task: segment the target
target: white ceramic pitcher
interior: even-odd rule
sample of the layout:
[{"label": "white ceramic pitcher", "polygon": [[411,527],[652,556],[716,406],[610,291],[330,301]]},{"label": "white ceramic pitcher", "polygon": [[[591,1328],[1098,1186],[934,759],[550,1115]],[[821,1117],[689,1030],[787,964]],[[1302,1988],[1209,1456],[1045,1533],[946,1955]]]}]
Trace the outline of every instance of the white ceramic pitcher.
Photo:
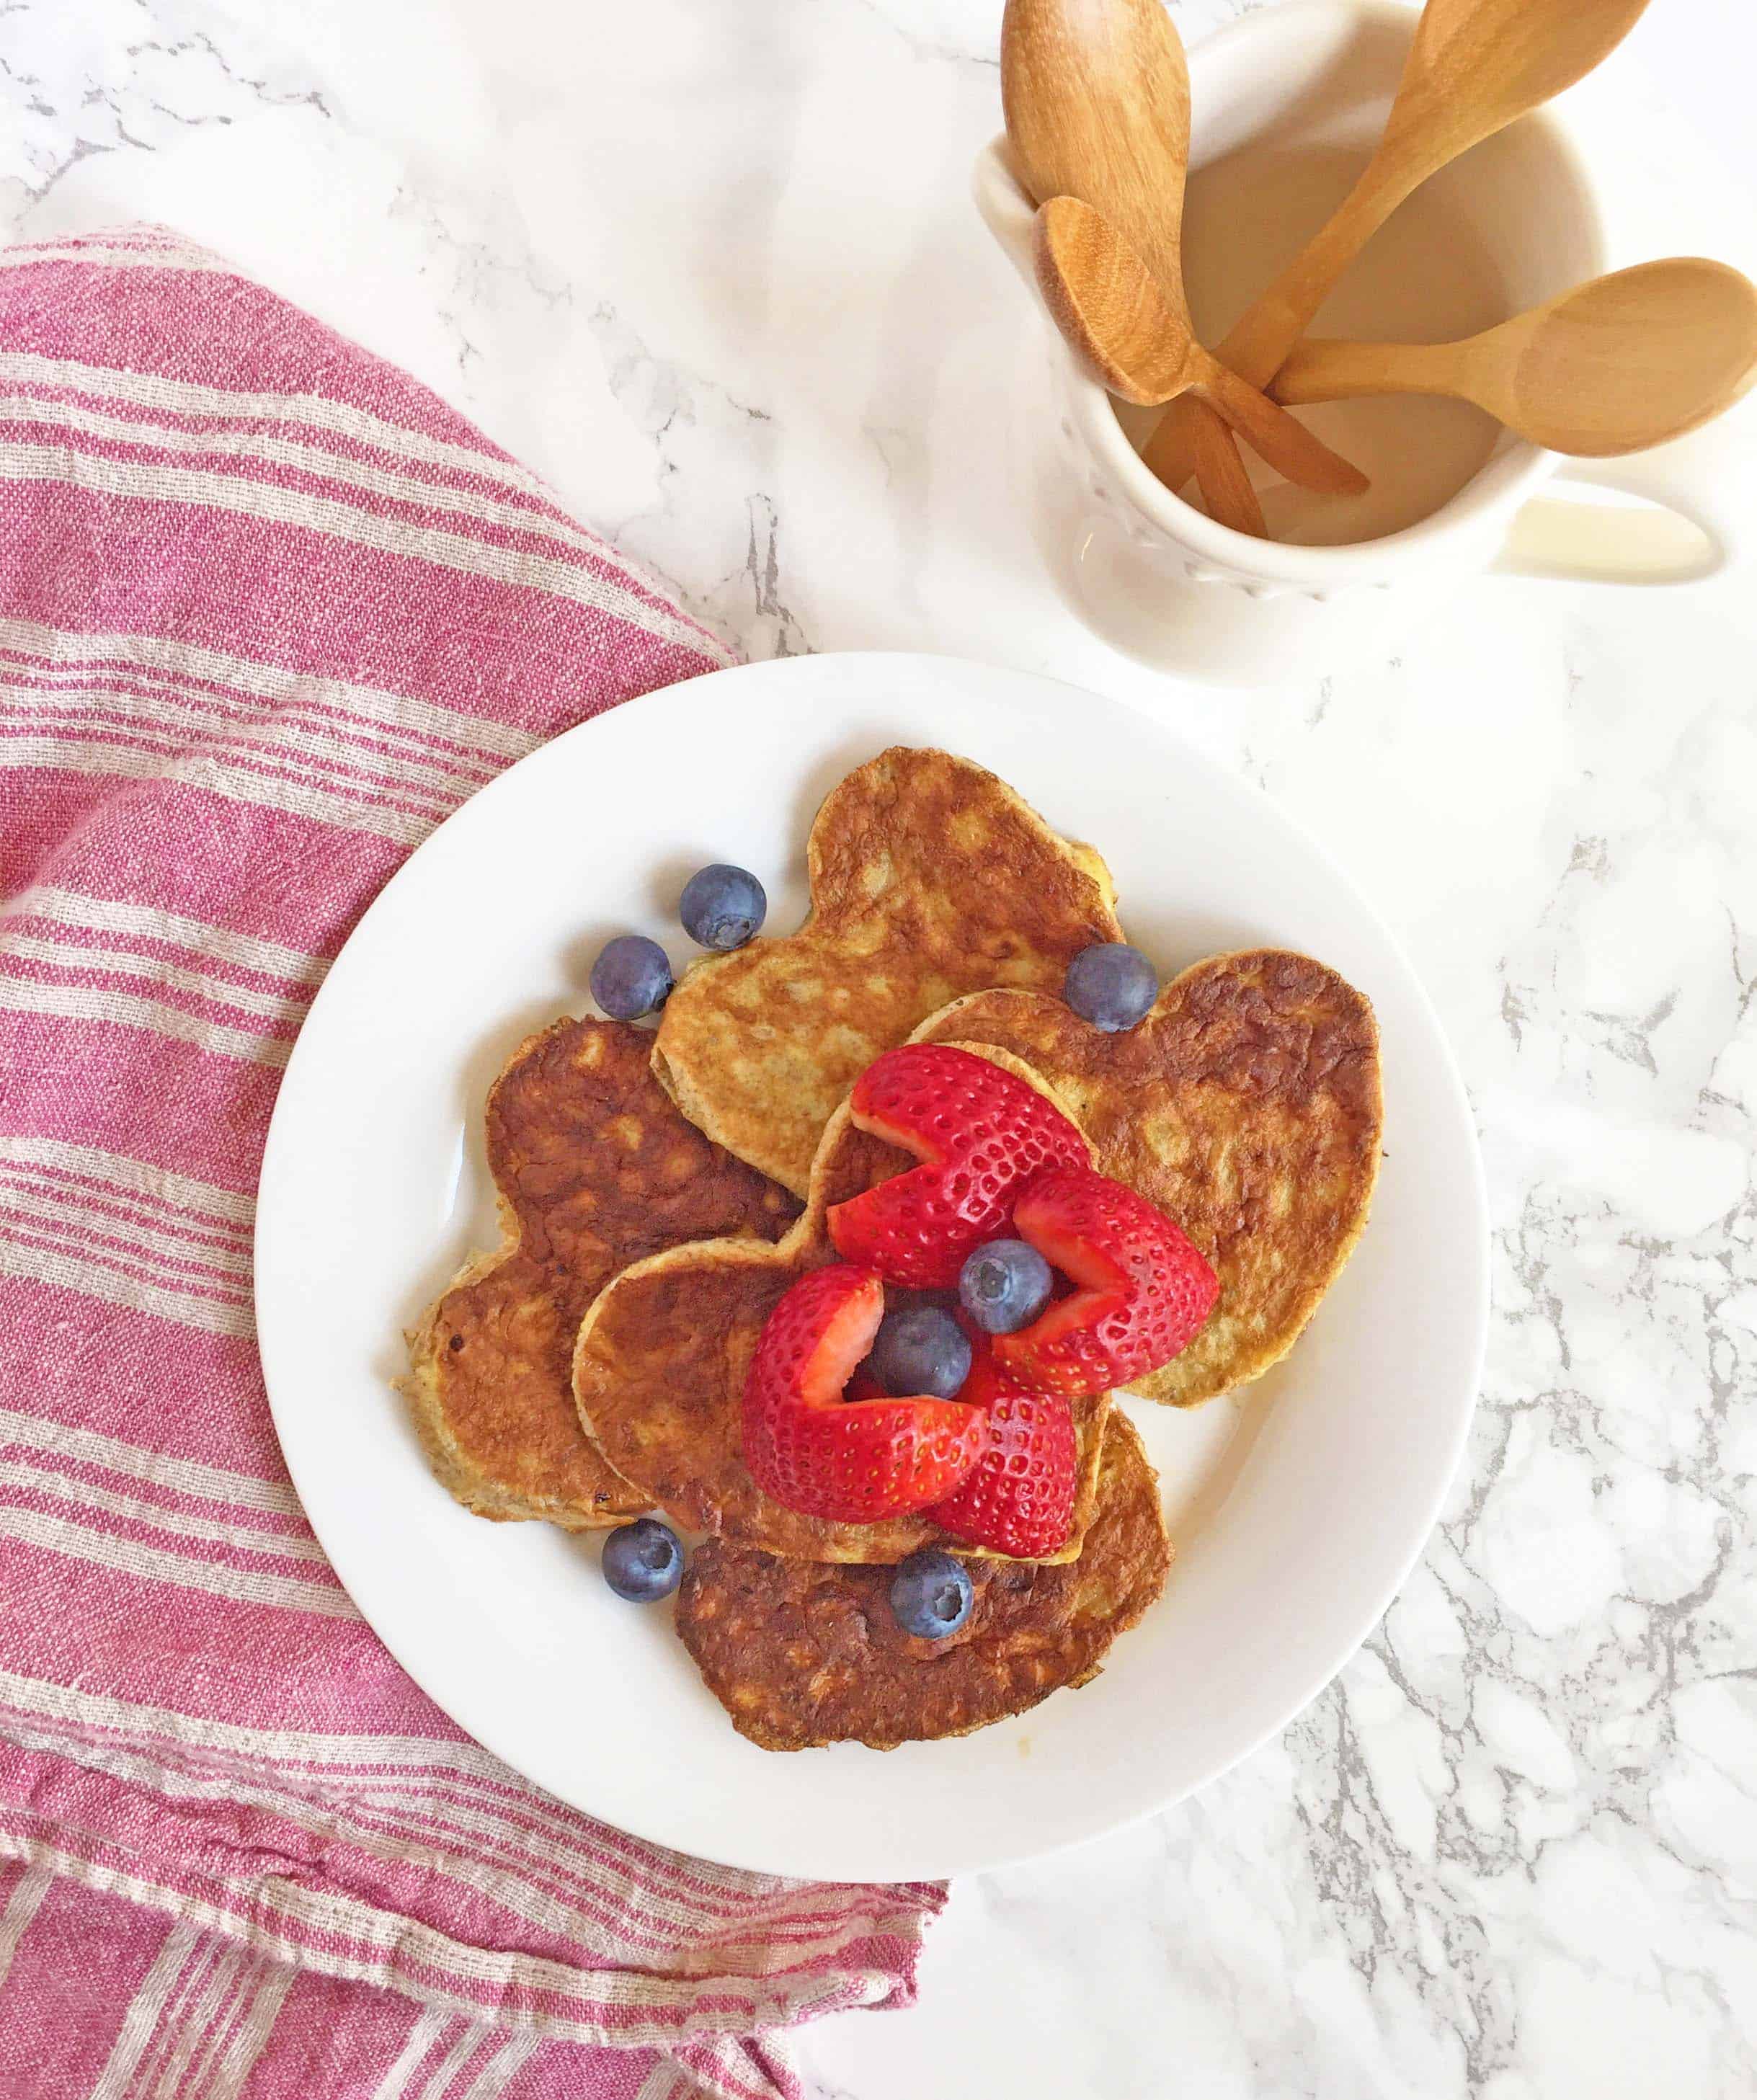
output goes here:
[{"label": "white ceramic pitcher", "polygon": [[[1230,531],[1171,492],[1142,464],[1124,434],[1108,396],[1076,362],[1044,313],[1056,375],[1056,404],[1026,445],[1040,536],[1056,580],[1083,619],[1112,644],[1159,669],[1216,684],[1249,686],[1314,677],[1388,643],[1460,576],[1491,567],[1526,576],[1652,585],[1699,580],[1735,555],[1735,495],[1742,480],[1748,501],[1754,448],[1746,411],[1736,439],[1727,418],[1672,444],[1620,461],[1574,463],[1503,433],[1484,466],[1443,507],[1409,527],[1372,541],[1320,546],[1274,544]],[[1243,19],[1191,51],[1194,166],[1269,135],[1285,146],[1348,147],[1364,161],[1380,133],[1413,30],[1415,11],[1384,0],[1292,0]],[[1443,175],[1503,282],[1510,315],[1636,256],[1609,256],[1600,170],[1569,121],[1554,109],[1529,117]],[[1040,304],[1031,259],[1032,208],[998,139],[978,158],[973,190],[982,216]],[[1646,499],[1640,507],[1539,495],[1560,482],[1583,482]]]}]

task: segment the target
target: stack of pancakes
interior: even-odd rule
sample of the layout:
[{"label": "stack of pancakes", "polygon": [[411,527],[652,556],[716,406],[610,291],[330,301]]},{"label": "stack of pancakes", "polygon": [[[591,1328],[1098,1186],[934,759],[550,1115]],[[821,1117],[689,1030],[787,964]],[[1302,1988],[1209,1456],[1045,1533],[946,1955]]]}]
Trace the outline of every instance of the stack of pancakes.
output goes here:
[{"label": "stack of pancakes", "polygon": [[[799,933],[698,961],[670,997],[656,1034],[622,1022],[564,1019],[523,1044],[494,1084],[487,1108],[488,1159],[501,1198],[503,1246],[466,1268],[411,1336],[410,1402],[436,1475],[460,1502],[483,1515],[598,1529],[655,1508],[696,1534],[676,1623],[704,1679],[744,1736],[773,1749],[854,1739],[878,1747],[969,1732],[1095,1674],[1109,1646],[1158,1596],[1170,1564],[1155,1478],[1126,1414],[1104,1395],[1076,1404],[1084,1471],[1071,1535],[1055,1556],[1034,1564],[978,1554],[914,1515],[863,1527],[810,1520],[763,1495],[743,1463],[739,1432],[743,1380],[763,1321],[793,1280],[835,1256],[823,1224],[828,1207],[913,1162],[852,1126],[844,1104],[854,1078],[882,1051],[910,1038],[953,1043],[995,1060],[1052,1094],[1087,1135],[1099,1171],[1128,1183],[1184,1227],[1219,1275],[1216,1310],[1189,1349],[1128,1390],[1146,1401],[1190,1405],[1256,1378],[1288,1351],[1364,1224],[1379,1155],[1381,1112],[1376,1030],[1368,1003],[1333,972],[1300,955],[1258,950],[1201,961],[1171,982],[1136,1030],[1106,1035],[1075,1016],[1058,996],[1068,961],[1093,942],[1122,940],[1109,873],[1092,849],[1062,840],[994,775],[943,752],[896,748],[858,768],[826,800],[810,836],[812,911]],[[890,1564],[935,1542],[969,1559],[976,1603],[960,1633],[932,1643],[900,1634],[887,1604]]]}]

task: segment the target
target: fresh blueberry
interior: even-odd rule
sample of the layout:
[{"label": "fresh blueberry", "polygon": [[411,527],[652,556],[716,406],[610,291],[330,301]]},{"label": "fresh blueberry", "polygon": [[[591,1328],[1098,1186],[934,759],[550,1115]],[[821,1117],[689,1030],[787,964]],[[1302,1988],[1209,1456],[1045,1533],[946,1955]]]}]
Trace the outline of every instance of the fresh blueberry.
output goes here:
[{"label": "fresh blueberry", "polygon": [[762,885],[753,873],[736,866],[718,863],[704,867],[691,878],[682,893],[680,915],[683,928],[691,939],[709,950],[724,951],[741,947],[760,930],[766,913],[766,896]]},{"label": "fresh blueberry", "polygon": [[603,1549],[602,1566],[605,1581],[615,1594],[625,1600],[643,1603],[657,1601],[669,1595],[678,1586],[685,1561],[679,1539],[670,1527],[654,1519],[642,1518],[611,1531]]},{"label": "fresh blueberry", "polygon": [[890,1599],[895,1620],[902,1632],[919,1638],[938,1640],[959,1630],[968,1619],[973,1603],[973,1585],[965,1565],[948,1552],[930,1548],[915,1551],[896,1566],[890,1587]]},{"label": "fresh blueberry", "polygon": [[1019,1239],[999,1239],[981,1246],[968,1258],[960,1273],[959,1299],[969,1317],[982,1330],[991,1335],[1014,1333],[1032,1322],[1049,1301],[1054,1279],[1048,1263],[1034,1247]]},{"label": "fresh blueberry", "polygon": [[1149,1012],[1159,995],[1159,977],[1145,954],[1129,944],[1117,942],[1091,946],[1075,955],[1066,973],[1063,995],[1072,1010],[1104,1032],[1119,1032],[1134,1027]]},{"label": "fresh blueberry", "polygon": [[886,1314],[881,1324],[866,1365],[882,1388],[891,1395],[954,1398],[969,1376],[972,1360],[971,1344],[949,1311],[929,1304],[916,1304]]},{"label": "fresh blueberry", "polygon": [[638,1019],[663,1006],[674,983],[667,956],[658,943],[642,935],[625,935],[613,938],[603,947],[593,967],[589,980],[592,996],[602,1010],[611,1018],[625,1021]]}]

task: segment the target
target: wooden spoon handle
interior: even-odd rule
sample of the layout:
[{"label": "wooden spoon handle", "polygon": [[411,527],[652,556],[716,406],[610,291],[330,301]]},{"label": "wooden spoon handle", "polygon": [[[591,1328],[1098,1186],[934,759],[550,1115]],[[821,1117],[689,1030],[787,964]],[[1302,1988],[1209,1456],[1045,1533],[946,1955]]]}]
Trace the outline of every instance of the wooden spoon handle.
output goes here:
[{"label": "wooden spoon handle", "polygon": [[1384,344],[1308,338],[1294,346],[1269,388],[1273,399],[1285,404],[1310,404],[1343,399],[1397,394],[1448,395],[1458,390],[1454,346]]},{"label": "wooden spoon handle", "polygon": [[[1388,179],[1377,155],[1331,218],[1263,293],[1216,349],[1216,357],[1251,384],[1261,388],[1271,379],[1339,278],[1415,182]],[[1176,492],[1195,471],[1198,435],[1207,412],[1201,400],[1175,401],[1143,448],[1142,458],[1159,479]],[[1203,430],[1203,449],[1212,452],[1215,433]]]},{"label": "wooden spoon handle", "polygon": [[1199,456],[1215,457],[1222,443],[1236,448],[1229,428],[1199,395],[1187,391],[1171,402],[1141,452],[1145,464],[1174,494],[1185,484]]},{"label": "wooden spoon handle", "polygon": [[1261,293],[1214,351],[1220,360],[1255,386],[1265,387],[1309,325],[1338,280],[1415,183],[1387,179],[1375,158],[1331,217]]},{"label": "wooden spoon handle", "polygon": [[[1204,430],[1197,435],[1196,478],[1206,509],[1215,522],[1257,538],[1268,538],[1268,528],[1256,492],[1230,429],[1211,412],[1203,413]],[[1185,402],[1195,398],[1186,394],[1178,399]],[[1212,443],[1206,433],[1212,432]]]},{"label": "wooden spoon handle", "polygon": [[1192,383],[1226,422],[1240,433],[1266,462],[1296,484],[1324,494],[1357,495],[1371,484],[1356,467],[1322,443],[1309,429],[1199,346],[1192,345],[1189,366]]}]

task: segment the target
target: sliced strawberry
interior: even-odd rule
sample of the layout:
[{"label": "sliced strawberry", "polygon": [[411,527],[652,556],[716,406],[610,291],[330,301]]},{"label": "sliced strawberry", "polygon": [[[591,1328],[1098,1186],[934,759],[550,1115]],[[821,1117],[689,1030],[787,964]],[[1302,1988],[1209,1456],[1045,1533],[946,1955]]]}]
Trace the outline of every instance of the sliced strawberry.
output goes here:
[{"label": "sliced strawberry", "polygon": [[951,1490],[976,1462],[987,1433],[982,1413],[960,1401],[919,1397],[843,1400],[843,1390],[870,1349],[884,1312],[884,1284],[873,1272],[838,1264],[814,1271],[795,1283],[777,1304],[762,1330],[747,1377],[742,1408],[745,1462],[763,1492],[801,1513],[832,1521],[866,1524],[920,1508]]},{"label": "sliced strawberry", "polygon": [[830,1237],[844,1259],[876,1269],[887,1282],[917,1289],[955,1288],[965,1260],[978,1245],[1005,1232],[1018,1191],[1031,1177],[1049,1166],[1087,1162],[1088,1149],[1078,1127],[1039,1090],[985,1058],[947,1045],[911,1044],[885,1052],[862,1074],[850,1099],[856,1126],[913,1154],[922,1163],[828,1211]]},{"label": "sliced strawberry", "polygon": [[1084,1166],[1053,1169],[1035,1179],[1016,1205],[1014,1229],[1077,1286],[1072,1295],[1057,1299],[1030,1326],[995,1339],[995,1355],[1003,1371],[1032,1387],[1068,1395],[1102,1392],[1160,1367],[1185,1348],[1206,1321],[1218,1296],[1218,1280],[1211,1267],[1177,1225],[1130,1189]]},{"label": "sliced strawberry", "polygon": [[1018,1558],[1036,1558],[1059,1549],[1069,1537],[1077,1487],[1078,1445],[1069,1404],[1061,1395],[1030,1391],[1008,1379],[999,1369],[983,1337],[962,1395],[982,1407],[988,1423],[988,1441],[973,1468],[951,1495],[930,1507],[925,1514],[943,1529],[960,1539]]}]

